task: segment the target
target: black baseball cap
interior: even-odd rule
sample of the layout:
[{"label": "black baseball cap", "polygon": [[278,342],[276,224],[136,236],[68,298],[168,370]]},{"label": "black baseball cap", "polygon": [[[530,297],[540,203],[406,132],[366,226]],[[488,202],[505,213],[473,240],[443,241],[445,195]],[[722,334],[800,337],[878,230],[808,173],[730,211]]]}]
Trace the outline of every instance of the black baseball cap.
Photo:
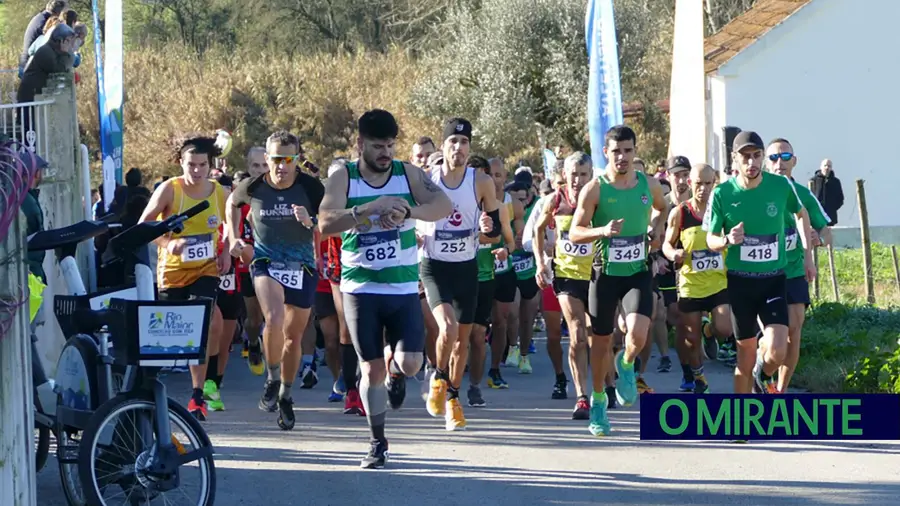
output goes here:
[{"label": "black baseball cap", "polygon": [[679,155],[668,158],[666,165],[666,171],[673,173],[679,172],[683,170],[691,170],[691,164],[688,158],[684,156]]},{"label": "black baseball cap", "polygon": [[22,164],[26,166],[33,166],[35,170],[41,170],[48,167],[49,163],[44,159],[37,154],[31,151],[19,152],[19,159]]},{"label": "black baseball cap", "polygon": [[528,170],[522,170],[517,172],[514,176],[513,182],[506,186],[505,191],[515,191],[528,190],[533,187],[533,176]]},{"label": "black baseball cap", "polygon": [[737,134],[733,142],[733,152],[740,152],[743,148],[752,147],[762,150],[766,149],[761,138],[756,132],[750,131],[742,131]]}]

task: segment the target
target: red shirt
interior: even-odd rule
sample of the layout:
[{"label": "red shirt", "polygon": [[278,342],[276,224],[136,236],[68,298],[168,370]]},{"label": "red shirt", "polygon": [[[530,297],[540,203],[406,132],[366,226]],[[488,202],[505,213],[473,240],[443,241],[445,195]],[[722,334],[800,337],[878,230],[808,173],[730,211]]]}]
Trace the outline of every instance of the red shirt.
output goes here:
[{"label": "red shirt", "polygon": [[[250,208],[249,204],[241,207],[241,222],[240,227],[241,239],[248,245],[253,245],[253,235],[249,217]],[[237,258],[235,267],[237,273],[245,273],[249,272],[249,265],[245,265],[243,261]]]}]

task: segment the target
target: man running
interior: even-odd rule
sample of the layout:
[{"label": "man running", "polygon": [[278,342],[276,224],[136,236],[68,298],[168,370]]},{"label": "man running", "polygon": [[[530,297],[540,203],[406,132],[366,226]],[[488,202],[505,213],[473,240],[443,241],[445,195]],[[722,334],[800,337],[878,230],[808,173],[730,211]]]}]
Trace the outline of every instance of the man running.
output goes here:
[{"label": "man running", "polygon": [[532,368],[528,355],[533,350],[532,342],[535,321],[540,303],[540,290],[535,279],[537,270],[533,253],[526,251],[522,248],[521,241],[524,231],[524,226],[534,209],[538,199],[531,171],[521,171],[516,174],[513,185],[513,191],[518,190],[521,196],[520,200],[524,208],[524,215],[521,220],[517,219],[515,231],[517,240],[516,249],[512,252],[510,260],[516,273],[519,302],[513,309],[518,328],[514,329],[518,332],[518,346],[510,349],[508,361],[514,359],[518,361],[518,370],[520,374],[532,374]]},{"label": "man running", "polygon": [[[778,393],[777,386],[772,378],[783,364],[787,353],[788,326],[789,322],[785,271],[787,267],[785,223],[792,215],[796,215],[796,222],[805,251],[805,273],[808,278],[814,276],[815,269],[808,244],[810,233],[808,217],[793,185],[787,178],[762,171],[764,146],[759,135],[751,131],[743,131],[736,136],[733,145],[733,158],[737,174],[715,189],[704,219],[708,247],[715,252],[726,251],[727,287],[738,351],[734,382],[734,392],[747,394],[755,390],[765,393]],[[758,319],[763,327],[763,338],[768,344],[763,353],[758,355]]]},{"label": "man running", "polygon": [[[453,205],[441,189],[429,180],[419,168],[393,159],[396,139],[399,129],[394,117],[387,111],[375,109],[367,112],[359,118],[357,147],[361,155],[358,162],[351,162],[328,179],[320,226],[322,233],[328,235],[343,232],[341,285],[346,322],[359,358],[362,375],[360,390],[372,437],[369,452],[360,465],[364,468],[384,467],[389,444],[385,436],[385,412],[388,399],[393,409],[399,409],[404,401],[406,377],[416,374],[421,366],[424,346],[423,323],[417,291],[418,279],[418,260],[415,219],[430,223],[450,214]],[[389,372],[385,362],[384,336],[390,345]]]},{"label": "man running", "polygon": [[436,153],[436,147],[433,140],[429,137],[421,136],[412,147],[411,160],[412,164],[420,168],[425,168],[428,160],[432,153]]},{"label": "man running", "polygon": [[431,175],[432,183],[445,191],[453,204],[452,212],[447,216],[424,228],[423,258],[420,267],[420,275],[428,301],[440,329],[437,347],[437,367],[426,402],[427,410],[434,417],[445,416],[446,430],[465,430],[466,422],[458,397],[464,376],[468,352],[468,342],[477,306],[478,268],[476,259],[479,224],[481,213],[486,213],[492,222],[487,237],[495,237],[501,234],[502,224],[493,181],[481,171],[467,167],[472,131],[470,122],[461,118],[452,118],[445,123],[443,137],[444,164]]},{"label": "man running", "polygon": [[246,245],[238,234],[241,206],[250,205],[249,216],[253,231],[253,260],[249,268],[266,324],[263,335],[268,376],[259,404],[260,410],[279,413],[277,425],[284,430],[292,430],[295,422],[291,387],[300,367],[302,336],[307,325],[314,300],[318,276],[314,251],[315,219],[325,190],[318,179],[298,170],[301,148],[299,139],[287,131],[278,131],[266,140],[266,157],[268,172],[245,181],[236,187],[229,209],[232,250],[240,253]]},{"label": "man running", "polygon": [[[810,305],[809,284],[804,262],[807,251],[800,247],[795,220],[790,216],[786,216],[785,229],[785,250],[787,265],[785,269],[789,324],[787,353],[778,373],[778,391],[783,393],[787,391],[791,378],[799,360],[801,337],[806,308]],[[770,142],[766,152],[766,165],[769,172],[786,177],[790,180],[803,206],[807,211],[811,228],[816,231],[813,238],[813,247],[821,244],[815,237],[825,237],[825,243],[830,242],[830,218],[820,203],[807,187],[797,183],[792,177],[792,172],[797,162],[797,158],[791,145],[786,139],[779,138]],[[768,343],[761,343],[761,348],[765,348]]]},{"label": "man running", "polygon": [[[561,307],[570,332],[569,363],[575,385],[577,400],[572,416],[576,420],[588,420],[590,411],[587,394],[588,362],[586,312],[594,251],[593,244],[575,244],[570,240],[569,233],[580,193],[593,176],[593,165],[590,157],[581,151],[568,156],[564,163],[565,185],[558,189],[547,205],[542,208],[536,227],[534,241],[534,256],[540,269],[537,273],[537,283],[542,289],[552,285]],[[544,239],[546,230],[552,225],[558,235],[552,260],[553,270],[549,270],[545,250]],[[566,383],[565,375],[557,374],[557,387]]]},{"label": "man running", "polygon": [[[223,219],[227,191],[215,181],[208,178],[212,163],[220,151],[215,145],[215,139],[199,134],[191,134],[175,140],[174,160],[181,166],[184,175],[168,179],[155,189],[138,223],[163,219],[184,211],[204,201],[209,202],[209,207],[186,221],[180,233],[170,233],[154,241],[158,248],[157,273],[158,301],[184,301],[196,297],[204,297],[215,301],[218,292],[219,276],[229,271],[231,258],[227,250],[216,256],[215,247],[218,242],[219,226]],[[210,357],[218,354],[218,337],[221,333],[222,315],[215,303],[210,325],[206,362],[190,368],[193,388],[187,411],[203,422],[209,414],[203,395],[203,387]]]},{"label": "man running", "polygon": [[[470,407],[483,407],[485,403],[479,384],[483,378],[486,355],[486,333],[491,324],[491,317],[495,302],[495,262],[508,262],[509,248],[499,243],[499,237],[491,238],[479,233],[479,243],[476,258],[478,266],[478,298],[470,340],[471,346],[469,375],[470,385],[467,393],[468,403]],[[514,236],[510,223],[508,206],[500,206],[500,214],[502,225],[502,235],[507,244],[514,244]],[[481,171],[490,176],[492,172],[491,164],[482,157],[472,156],[469,161],[469,166]],[[489,381],[492,387],[503,386],[497,380],[502,381],[497,370],[492,370],[493,375]],[[482,213],[482,220],[487,216]],[[496,359],[499,363],[499,354]]]},{"label": "man running", "polygon": [[635,154],[636,136],[629,127],[620,125],[610,129],[605,136],[604,154],[610,162],[602,172],[581,190],[569,235],[573,244],[588,244],[599,241],[594,263],[588,303],[592,332],[589,344],[593,389],[591,401],[589,431],[596,436],[609,435],[610,427],[607,412],[608,403],[605,382],[610,356],[616,312],[621,301],[627,329],[624,349],[615,356],[615,368],[617,373],[616,396],[619,404],[628,407],[636,401],[638,394],[634,366],[635,359],[646,344],[653,307],[652,278],[648,263],[648,248],[662,231],[660,216],[667,208],[659,182],[634,170],[632,163]]},{"label": "man running", "polygon": [[716,333],[721,339],[731,335],[731,313],[728,301],[725,264],[721,254],[707,249],[706,234],[702,227],[702,220],[717,180],[717,172],[707,164],[697,164],[690,170],[690,183],[693,191],[690,199],[674,208],[669,214],[663,253],[679,270],[678,302],[680,315],[678,336],[679,340],[679,354],[684,365],[689,368],[690,376],[685,376],[685,382],[690,384],[694,393],[703,394],[710,389],[703,370],[703,354],[701,344],[701,329],[703,313],[709,313]]}]

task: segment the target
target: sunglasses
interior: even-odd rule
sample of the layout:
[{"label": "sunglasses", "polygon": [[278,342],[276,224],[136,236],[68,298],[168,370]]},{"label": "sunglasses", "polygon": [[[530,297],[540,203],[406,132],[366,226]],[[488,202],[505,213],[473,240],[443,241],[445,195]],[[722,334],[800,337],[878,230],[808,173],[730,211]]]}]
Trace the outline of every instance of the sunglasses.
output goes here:
[{"label": "sunglasses", "polygon": [[270,155],[266,154],[267,159],[277,164],[280,163],[290,164],[300,159],[300,155]]},{"label": "sunglasses", "polygon": [[770,161],[775,162],[780,158],[782,161],[787,162],[791,161],[793,158],[793,153],[789,153],[784,153],[773,154],[768,157]]}]

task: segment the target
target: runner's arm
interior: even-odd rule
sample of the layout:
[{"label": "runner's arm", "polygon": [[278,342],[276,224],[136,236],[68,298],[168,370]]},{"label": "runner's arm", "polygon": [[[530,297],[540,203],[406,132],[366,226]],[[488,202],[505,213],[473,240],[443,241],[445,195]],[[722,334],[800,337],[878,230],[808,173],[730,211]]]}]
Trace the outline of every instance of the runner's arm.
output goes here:
[{"label": "runner's arm", "polygon": [[515,236],[510,225],[510,218],[508,215],[508,211],[505,206],[500,205],[498,208],[501,224],[501,233],[506,245],[507,250],[509,251],[510,245],[516,244],[515,240]]},{"label": "runner's arm", "polygon": [[653,210],[651,211],[650,232],[654,242],[661,238],[665,221],[668,217],[669,209],[660,182],[655,178],[648,178],[648,185],[651,193]]},{"label": "runner's arm", "polygon": [[[500,211],[500,204],[497,199],[493,179],[485,173],[479,171],[476,172],[475,181],[476,193],[482,209],[492,220],[492,230],[487,235],[490,237],[495,237],[503,233],[506,240],[513,239],[513,241],[506,244],[515,244],[514,237],[509,237],[504,234],[504,222],[501,218]],[[508,224],[505,228],[509,229]]]},{"label": "runner's arm", "polygon": [[533,248],[533,252],[535,259],[537,265],[542,266],[546,264],[545,257],[545,234],[547,229],[553,218],[550,205],[545,205],[541,211],[534,228]]},{"label": "runner's arm", "polygon": [[525,225],[522,237],[522,246],[525,251],[533,252],[533,243],[537,220],[540,218],[540,211],[544,208],[545,198],[541,197],[535,205],[535,211],[533,211]]},{"label": "runner's arm", "polygon": [[515,233],[515,243],[509,243],[516,245],[516,249],[523,249],[525,222],[524,218],[525,214],[525,208],[523,203],[517,199],[513,199],[513,205],[514,215],[513,220],[514,230],[518,232]]},{"label": "runner's arm", "polygon": [[681,217],[681,206],[674,207],[668,216],[668,226],[666,230],[666,236],[662,246],[662,252],[668,260],[675,262],[676,260],[676,255],[678,251],[675,246],[677,242],[680,233]]},{"label": "runner's arm", "polygon": [[591,243],[604,237],[608,234],[608,230],[605,226],[599,227],[591,227],[592,219],[600,200],[600,189],[598,181],[595,177],[579,193],[578,201],[569,232],[569,240],[577,244],[584,244]]},{"label": "runner's arm", "polygon": [[[169,211],[174,200],[174,191],[171,180],[167,180],[160,185],[152,194],[146,208],[137,223],[142,223],[151,221],[155,221],[161,216],[165,218]],[[160,248],[166,248],[169,241],[169,236],[167,234],[152,241]]]},{"label": "runner's arm", "polygon": [[453,210],[452,202],[443,190],[436,184],[418,167],[405,163],[404,166],[412,195],[418,205],[410,208],[409,217],[413,219],[429,222],[434,222],[448,216]]},{"label": "runner's arm", "polygon": [[713,191],[703,222],[703,227],[707,232],[707,245],[709,249],[715,252],[723,252],[728,246],[727,236],[728,232],[725,228],[725,216],[721,208],[721,199],[718,187]]},{"label": "runner's arm", "polygon": [[349,183],[349,176],[346,166],[336,171],[325,180],[325,193],[319,208],[318,229],[322,234],[327,236],[341,233],[352,228],[357,224],[357,220],[360,216],[364,216],[360,209],[367,206],[359,206],[355,216],[352,209],[346,209],[347,197],[347,191]]}]

